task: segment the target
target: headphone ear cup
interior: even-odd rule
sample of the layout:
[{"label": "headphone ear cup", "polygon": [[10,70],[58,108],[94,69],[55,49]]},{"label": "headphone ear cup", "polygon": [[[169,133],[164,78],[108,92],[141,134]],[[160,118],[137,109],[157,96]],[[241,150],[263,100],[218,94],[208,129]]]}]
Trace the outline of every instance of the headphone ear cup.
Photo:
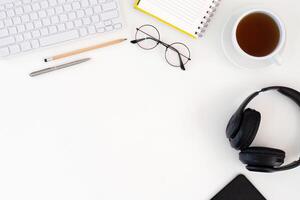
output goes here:
[{"label": "headphone ear cup", "polygon": [[281,166],[284,162],[285,156],[285,152],[281,150],[272,148],[260,147],[250,147],[246,149],[245,149],[240,152],[239,157],[240,161],[245,164],[248,165],[249,169],[264,168],[272,168]]},{"label": "headphone ear cup", "polygon": [[275,168],[271,167],[254,166],[252,166],[248,165],[247,164],[246,169],[253,172],[257,172],[270,173],[276,171]]},{"label": "headphone ear cup", "polygon": [[237,113],[233,115],[229,121],[226,128],[226,135],[228,139],[234,138],[236,135],[239,129],[242,119],[242,114],[238,113]]},{"label": "headphone ear cup", "polygon": [[244,112],[242,118],[241,124],[239,128],[238,132],[234,138],[230,139],[231,146],[237,150],[241,150],[246,148],[250,146],[256,136],[256,135],[258,131],[261,119],[261,114],[255,110],[247,108]]}]

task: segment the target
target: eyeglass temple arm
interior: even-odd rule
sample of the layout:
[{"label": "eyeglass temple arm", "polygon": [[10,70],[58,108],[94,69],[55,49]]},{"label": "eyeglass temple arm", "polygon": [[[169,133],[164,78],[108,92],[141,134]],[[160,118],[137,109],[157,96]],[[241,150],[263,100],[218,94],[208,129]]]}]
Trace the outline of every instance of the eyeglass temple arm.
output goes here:
[{"label": "eyeglass temple arm", "polygon": [[180,64],[180,68],[183,70],[185,70],[184,64],[182,60],[181,55],[177,49],[174,50],[177,52],[179,58]]},{"label": "eyeglass temple arm", "polygon": [[132,40],[131,42],[132,44],[136,44],[147,39],[148,38],[142,38],[140,39]]},{"label": "eyeglass temple arm", "polygon": [[167,44],[162,42],[162,45],[166,46],[166,47],[171,49],[177,53],[179,58],[180,63],[180,67],[182,70],[186,70],[184,66],[184,64],[182,60],[180,52],[175,48],[170,45]]},{"label": "eyeglass temple arm", "polygon": [[162,42],[152,37],[144,37],[146,38],[136,39],[131,41],[132,44],[136,44],[143,41],[148,39],[153,40],[159,43],[160,43]]}]

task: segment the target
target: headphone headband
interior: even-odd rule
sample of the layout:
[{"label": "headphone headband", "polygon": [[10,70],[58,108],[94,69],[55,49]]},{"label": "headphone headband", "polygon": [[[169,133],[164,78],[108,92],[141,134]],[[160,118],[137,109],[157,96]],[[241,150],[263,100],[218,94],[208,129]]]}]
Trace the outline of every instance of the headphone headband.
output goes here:
[{"label": "headphone headband", "polygon": [[277,172],[289,170],[293,169],[299,166],[300,166],[300,159],[296,161],[293,161],[292,163],[279,167],[275,168],[275,167],[273,168],[269,167],[253,166],[249,166],[245,167],[250,171],[259,172],[266,172],[268,173],[273,172]]},{"label": "headphone headband", "polygon": [[292,100],[300,107],[300,93],[297,91],[293,89],[288,87],[278,86],[270,86],[272,87],[267,87],[253,93],[245,99],[243,103],[240,106],[236,112],[236,114],[241,114],[245,109],[250,102],[257,96],[261,93],[266,92],[272,90],[276,90],[280,93],[284,95]]}]

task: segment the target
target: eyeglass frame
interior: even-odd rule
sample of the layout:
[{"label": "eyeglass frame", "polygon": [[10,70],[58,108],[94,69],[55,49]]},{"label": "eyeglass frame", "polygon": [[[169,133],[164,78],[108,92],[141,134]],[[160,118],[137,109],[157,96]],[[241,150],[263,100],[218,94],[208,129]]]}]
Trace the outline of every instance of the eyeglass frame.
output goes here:
[{"label": "eyeglass frame", "polygon": [[[190,57],[191,53],[189,49],[185,44],[179,42],[171,43],[173,44],[168,44],[160,40],[160,33],[158,29],[152,25],[148,24],[145,24],[138,28],[136,28],[135,40],[132,40],[131,43],[134,44],[138,44],[142,49],[147,50],[151,50],[155,48],[160,44],[166,47],[165,54],[165,58],[169,65],[173,66],[174,67],[179,67],[183,70],[187,70],[185,69],[185,65],[192,59]],[[170,49],[176,52],[178,55],[180,63],[180,66],[175,65],[170,63],[168,59],[167,58],[167,54],[166,54],[168,49]],[[147,33],[140,29],[146,26],[149,26],[153,28],[157,31],[159,39],[158,39]],[[138,43],[146,40],[149,39],[150,39],[156,42],[157,44],[153,47],[148,49],[141,46],[141,45]],[[180,44],[184,46],[185,46],[188,51],[189,56],[188,57],[182,54],[175,48],[176,47],[171,46],[175,44]],[[139,31],[150,37],[148,37],[139,39],[137,39],[137,35]],[[187,60],[186,64],[185,62],[184,64],[181,56],[185,57]]]}]

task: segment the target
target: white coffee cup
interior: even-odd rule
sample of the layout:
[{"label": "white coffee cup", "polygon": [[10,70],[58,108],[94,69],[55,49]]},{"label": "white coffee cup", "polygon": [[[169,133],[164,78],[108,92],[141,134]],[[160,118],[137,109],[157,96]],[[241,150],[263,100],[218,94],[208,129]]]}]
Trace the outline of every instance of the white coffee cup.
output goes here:
[{"label": "white coffee cup", "polygon": [[[280,54],[285,44],[286,38],[286,33],[284,25],[280,18],[275,14],[271,11],[266,9],[250,9],[239,16],[234,24],[232,32],[232,39],[233,45],[236,51],[241,55],[250,59],[258,61],[268,61],[272,63],[277,63],[275,64],[281,65],[282,63],[282,59]],[[243,19],[247,16],[254,13],[262,13],[267,15],[271,17],[276,23],[278,27],[280,32],[280,36],[279,41],[276,48],[269,54],[265,56],[261,57],[259,57],[253,56],[247,53],[239,46],[236,35],[237,29],[242,19]]]}]

